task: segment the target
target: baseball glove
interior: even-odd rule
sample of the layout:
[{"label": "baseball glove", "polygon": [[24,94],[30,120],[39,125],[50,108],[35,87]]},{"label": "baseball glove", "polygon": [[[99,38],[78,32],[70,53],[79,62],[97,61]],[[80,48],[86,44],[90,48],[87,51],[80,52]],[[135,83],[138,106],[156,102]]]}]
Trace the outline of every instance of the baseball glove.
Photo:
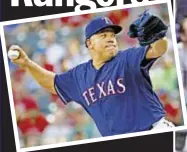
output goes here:
[{"label": "baseball glove", "polygon": [[141,14],[137,20],[136,20],[130,25],[128,35],[132,38],[137,38],[139,40],[139,44],[142,46],[148,45],[164,37],[165,37],[166,34],[168,29],[168,26],[164,24],[162,20],[159,17],[152,15],[146,10],[145,12]]}]

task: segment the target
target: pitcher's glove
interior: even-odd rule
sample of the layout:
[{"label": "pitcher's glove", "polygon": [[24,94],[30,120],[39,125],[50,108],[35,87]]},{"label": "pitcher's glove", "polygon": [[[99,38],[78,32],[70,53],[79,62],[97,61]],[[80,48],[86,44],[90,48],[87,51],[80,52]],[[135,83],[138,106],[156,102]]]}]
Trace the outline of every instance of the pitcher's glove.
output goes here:
[{"label": "pitcher's glove", "polygon": [[162,20],[159,17],[152,15],[146,11],[145,12],[141,14],[137,20],[136,20],[130,25],[128,35],[132,38],[137,38],[139,40],[139,44],[142,46],[145,46],[150,44],[164,37],[165,37],[166,34],[168,29],[168,26],[164,24]]}]

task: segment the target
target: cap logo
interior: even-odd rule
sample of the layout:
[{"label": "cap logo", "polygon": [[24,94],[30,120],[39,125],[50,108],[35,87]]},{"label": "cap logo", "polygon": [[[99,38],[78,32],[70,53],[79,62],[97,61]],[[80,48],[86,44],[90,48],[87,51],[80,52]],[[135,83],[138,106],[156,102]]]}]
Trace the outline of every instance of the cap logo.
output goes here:
[{"label": "cap logo", "polygon": [[104,19],[106,24],[110,24],[110,20],[109,19],[105,17]]}]

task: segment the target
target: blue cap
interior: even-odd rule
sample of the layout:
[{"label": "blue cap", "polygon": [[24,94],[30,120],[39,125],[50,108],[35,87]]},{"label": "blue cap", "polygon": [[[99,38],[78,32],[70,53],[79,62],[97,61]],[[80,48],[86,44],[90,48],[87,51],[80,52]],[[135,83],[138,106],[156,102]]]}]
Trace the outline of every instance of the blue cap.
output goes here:
[{"label": "blue cap", "polygon": [[85,33],[86,37],[86,39],[88,39],[93,35],[102,30],[106,28],[112,28],[114,30],[115,34],[119,33],[122,29],[122,27],[118,25],[113,24],[111,20],[106,17],[98,17],[96,18],[95,18],[88,23],[86,27]]}]

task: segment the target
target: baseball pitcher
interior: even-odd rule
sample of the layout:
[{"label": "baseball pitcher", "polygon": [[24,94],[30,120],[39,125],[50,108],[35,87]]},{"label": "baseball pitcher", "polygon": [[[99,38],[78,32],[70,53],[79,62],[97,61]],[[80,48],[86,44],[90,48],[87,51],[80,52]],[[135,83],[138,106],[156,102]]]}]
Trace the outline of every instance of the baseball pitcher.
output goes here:
[{"label": "baseball pitcher", "polygon": [[36,81],[43,87],[49,91],[58,95],[65,104],[74,101],[81,105],[93,119],[97,126],[102,136],[106,136],[157,129],[170,128],[174,126],[172,123],[165,120],[165,111],[158,97],[152,87],[149,71],[154,62],[167,51],[167,41],[165,37],[168,28],[159,17],[153,15],[146,11],[145,11],[129,27],[129,36],[139,40],[140,46],[135,48],[129,48],[125,50],[118,50],[118,44],[115,36],[122,30],[122,27],[114,24],[106,17],[99,17],[95,18],[88,23],[85,30],[85,42],[92,59],[62,74],[57,74],[47,71],[29,59],[23,49],[16,45],[11,46],[9,50],[17,50],[20,54],[17,59],[12,59],[12,62],[18,64],[31,74]]}]

